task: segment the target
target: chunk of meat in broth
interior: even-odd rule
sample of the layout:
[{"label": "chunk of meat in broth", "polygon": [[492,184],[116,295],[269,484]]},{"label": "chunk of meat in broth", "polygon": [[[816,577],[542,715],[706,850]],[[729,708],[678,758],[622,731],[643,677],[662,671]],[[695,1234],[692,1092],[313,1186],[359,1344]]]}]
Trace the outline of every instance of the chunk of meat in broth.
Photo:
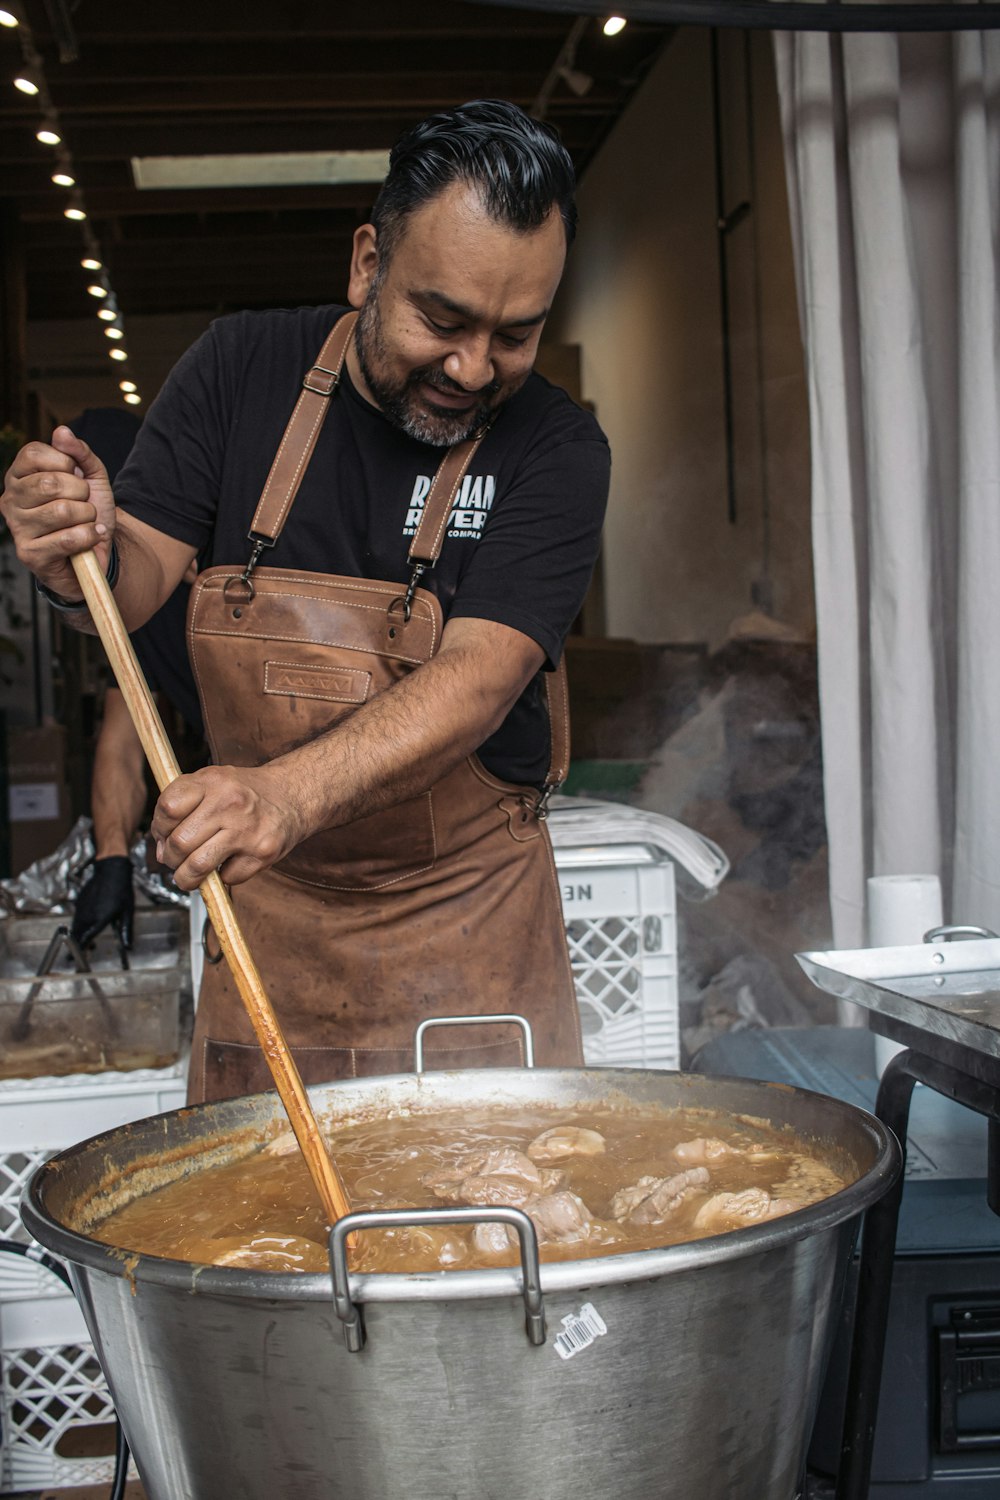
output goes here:
[{"label": "chunk of meat in broth", "polygon": [[584,1202],[573,1191],[561,1190],[538,1198],[529,1203],[527,1210],[535,1225],[540,1243],[576,1243],[588,1238],[593,1224],[592,1215]]},{"label": "chunk of meat in broth", "polygon": [[758,1164],[777,1160],[777,1154],[774,1150],[752,1142],[740,1145],[711,1137],[699,1137],[676,1145],[672,1149],[672,1155],[683,1167],[710,1166],[734,1158],[741,1158],[749,1163]]},{"label": "chunk of meat in broth", "polygon": [[590,1157],[606,1153],[606,1142],[604,1136],[594,1129],[567,1125],[552,1128],[544,1132],[528,1144],[527,1153],[533,1162],[544,1164],[576,1156]]},{"label": "chunk of meat in broth", "polygon": [[528,1199],[541,1196],[553,1191],[562,1182],[563,1172],[539,1168],[526,1154],[511,1147],[499,1147],[486,1152],[475,1153],[453,1167],[433,1169],[422,1176],[421,1181],[438,1197],[450,1202],[470,1204],[524,1206]]},{"label": "chunk of meat in broth", "polygon": [[[523,1206],[533,1222],[540,1245],[557,1243],[566,1244],[580,1243],[588,1239],[594,1226],[592,1215],[584,1202],[575,1194],[567,1190],[561,1191],[530,1199]],[[497,1223],[485,1223],[475,1226],[472,1235],[473,1248],[481,1254],[494,1256],[505,1255],[520,1242],[513,1226]]]},{"label": "chunk of meat in broth", "polygon": [[471,1233],[471,1242],[474,1251],[483,1256],[495,1257],[506,1256],[510,1249],[518,1243],[518,1237],[515,1231],[508,1225],[496,1222],[476,1224]]},{"label": "chunk of meat in broth", "polygon": [[350,1250],[349,1264],[352,1270],[363,1272],[393,1270],[402,1264],[448,1268],[461,1266],[469,1257],[469,1241],[451,1226],[404,1225],[357,1237],[360,1242]]},{"label": "chunk of meat in broth", "polygon": [[322,1269],[326,1261],[326,1251],[314,1241],[295,1235],[258,1233],[248,1238],[226,1237],[206,1243],[204,1259],[215,1265],[278,1272],[301,1272]]},{"label": "chunk of meat in broth", "polygon": [[263,1156],[284,1156],[297,1152],[300,1148],[293,1131],[289,1128],[280,1132],[264,1145],[262,1152]]},{"label": "chunk of meat in broth", "polygon": [[774,1197],[763,1188],[753,1187],[739,1192],[722,1192],[714,1194],[699,1207],[694,1219],[694,1227],[705,1233],[717,1233],[776,1218],[803,1206],[802,1201]]},{"label": "chunk of meat in broth", "polygon": [[732,1148],[722,1139],[707,1137],[700,1137],[689,1141],[679,1143],[672,1148],[672,1155],[684,1168],[703,1166],[722,1161],[732,1154]]},{"label": "chunk of meat in broth", "polygon": [[635,1184],[616,1193],[612,1199],[611,1212],[615,1220],[641,1224],[662,1223],[678,1210],[684,1202],[692,1196],[706,1191],[711,1179],[708,1170],[703,1167],[694,1167],[666,1178],[644,1176]]}]

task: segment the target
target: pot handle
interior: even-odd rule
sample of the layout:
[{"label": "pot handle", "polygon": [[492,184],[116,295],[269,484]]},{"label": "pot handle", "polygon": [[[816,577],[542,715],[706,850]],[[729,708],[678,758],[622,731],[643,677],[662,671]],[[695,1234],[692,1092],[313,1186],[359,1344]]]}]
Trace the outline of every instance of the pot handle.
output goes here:
[{"label": "pot handle", "polygon": [[424,1070],[423,1047],[423,1037],[425,1032],[432,1027],[446,1025],[469,1025],[499,1023],[510,1023],[520,1027],[524,1035],[524,1046],[525,1068],[534,1068],[534,1057],[533,1036],[530,1024],[525,1017],[514,1014],[503,1014],[443,1016],[428,1019],[420,1023],[416,1030],[414,1040],[414,1072],[420,1075]]},{"label": "pot handle", "polygon": [[335,1312],[344,1325],[345,1341],[350,1352],[360,1352],[366,1340],[360,1306],[352,1301],[347,1263],[346,1244],[348,1236],[361,1230],[419,1225],[502,1223],[516,1229],[520,1243],[522,1282],[526,1332],[530,1343],[537,1346],[545,1342],[546,1334],[544,1308],[541,1289],[537,1235],[531,1218],[520,1209],[504,1206],[375,1210],[350,1213],[338,1220],[329,1232],[329,1251]]},{"label": "pot handle", "polygon": [[999,935],[986,927],[967,925],[947,925],[935,927],[924,934],[923,940],[926,944],[941,941],[949,941],[955,938],[971,938],[994,939]]}]

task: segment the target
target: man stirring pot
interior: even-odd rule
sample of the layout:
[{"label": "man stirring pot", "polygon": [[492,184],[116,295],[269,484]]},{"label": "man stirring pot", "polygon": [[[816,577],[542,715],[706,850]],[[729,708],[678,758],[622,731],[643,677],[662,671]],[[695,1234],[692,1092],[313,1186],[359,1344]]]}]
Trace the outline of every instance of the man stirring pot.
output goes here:
[{"label": "man stirring pot", "polygon": [[[150,411],[113,494],[102,464],[66,427],[22,449],[11,467],[0,508],[40,591],[80,629],[92,628],[68,557],[96,545],[128,628],[138,628],[172,593],[195,554],[208,556],[189,603],[188,641],[215,764],[176,781],[162,793],[152,822],[159,856],[185,890],[219,869],[305,1082],[408,1068],[415,1026],[428,1017],[516,1010],[532,1022],[541,1064],[581,1062],[579,1022],[550,845],[539,812],[545,786],[565,771],[563,708],[545,694],[596,560],[609,476],[608,447],[594,419],[532,371],[541,332],[559,282],[575,223],[572,163],[552,130],[502,101],[480,101],[432,116],[398,141],[370,222],[355,232],[346,308],[325,307],[240,314],[217,321],[180,361]],[[271,1080],[225,964],[205,969],[195,1029],[189,1095],[193,1101],[267,1089]],[[505,1027],[437,1028],[428,1035],[430,1065],[457,1067],[515,1064],[521,1045]]]}]

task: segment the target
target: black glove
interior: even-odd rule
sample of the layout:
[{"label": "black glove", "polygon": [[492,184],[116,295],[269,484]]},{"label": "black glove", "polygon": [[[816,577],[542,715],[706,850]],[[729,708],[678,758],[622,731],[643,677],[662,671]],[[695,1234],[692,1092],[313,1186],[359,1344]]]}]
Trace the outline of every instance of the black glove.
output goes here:
[{"label": "black glove", "polygon": [[113,925],[118,935],[120,949],[131,949],[134,911],[134,901],[131,860],[126,856],[111,856],[95,860],[92,874],[78,897],[70,935],[82,949],[89,946],[106,927]]}]

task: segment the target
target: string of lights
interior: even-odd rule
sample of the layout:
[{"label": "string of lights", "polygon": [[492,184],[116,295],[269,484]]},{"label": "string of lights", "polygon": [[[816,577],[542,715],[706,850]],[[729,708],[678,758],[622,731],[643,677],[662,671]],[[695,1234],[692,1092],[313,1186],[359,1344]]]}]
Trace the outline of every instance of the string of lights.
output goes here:
[{"label": "string of lights", "polygon": [[100,303],[97,314],[110,345],[108,356],[116,362],[123,377],[117,382],[125,402],[133,407],[142,403],[136,383],[127,376],[128,353],[126,348],[124,319],[96,236],[88,218],[83,193],[77,182],[72,155],[65,141],[62,126],[48,87],[42,58],[29,27],[22,15],[12,9],[1,8],[0,27],[17,30],[24,64],[11,82],[22,94],[37,100],[41,122],[34,135],[40,143],[53,151],[53,167],[50,177],[54,187],[69,192],[63,215],[68,221],[80,224],[84,252],[79,265],[89,276],[85,291]]}]

